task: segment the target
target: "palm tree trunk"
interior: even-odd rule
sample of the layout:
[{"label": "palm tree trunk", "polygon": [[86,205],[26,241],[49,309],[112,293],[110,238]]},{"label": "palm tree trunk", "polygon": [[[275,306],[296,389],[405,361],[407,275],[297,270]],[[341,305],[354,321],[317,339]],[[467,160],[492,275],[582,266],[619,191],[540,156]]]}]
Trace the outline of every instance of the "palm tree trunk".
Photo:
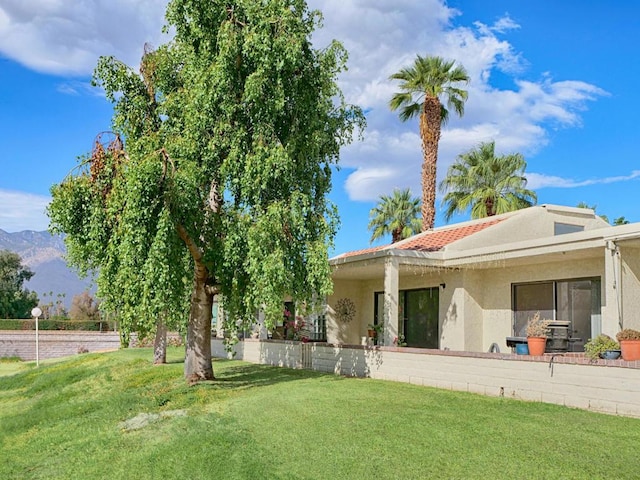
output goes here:
[{"label": "palm tree trunk", "polygon": [[488,198],[486,199],[485,200],[485,204],[487,215],[488,216],[493,216],[495,215],[495,211],[494,209],[495,207],[493,198]]},{"label": "palm tree trunk", "polygon": [[423,111],[420,117],[420,132],[422,143],[423,158],[422,171],[422,232],[433,228],[435,220],[436,178],[436,169],[438,154],[438,146],[441,130],[441,104],[437,97],[426,96],[423,106]]}]

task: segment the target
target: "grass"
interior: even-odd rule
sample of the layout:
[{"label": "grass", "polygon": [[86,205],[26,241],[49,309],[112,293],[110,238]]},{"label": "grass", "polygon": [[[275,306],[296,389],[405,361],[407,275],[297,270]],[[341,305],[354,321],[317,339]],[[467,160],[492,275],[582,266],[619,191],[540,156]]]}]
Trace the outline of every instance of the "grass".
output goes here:
[{"label": "grass", "polygon": [[[216,381],[189,387],[182,378],[181,350],[171,349],[168,366],[151,366],[152,352],[148,348],[101,354],[85,354],[35,368],[30,364],[11,376],[0,377],[0,479],[156,479],[160,478],[221,479],[498,478],[512,479],[531,478],[638,478],[637,448],[640,443],[640,420],[598,414],[551,405],[487,397],[374,380],[347,378],[313,372],[253,365],[236,361],[215,361]],[[126,430],[123,424],[142,415],[178,412],[187,415],[159,418],[140,429]]]}]

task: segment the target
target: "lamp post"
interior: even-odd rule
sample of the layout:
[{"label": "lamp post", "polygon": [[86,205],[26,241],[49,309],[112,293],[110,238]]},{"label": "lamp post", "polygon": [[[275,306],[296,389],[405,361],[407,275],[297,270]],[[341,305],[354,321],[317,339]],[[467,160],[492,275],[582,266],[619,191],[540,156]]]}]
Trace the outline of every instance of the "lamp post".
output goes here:
[{"label": "lamp post", "polygon": [[39,367],[39,326],[38,324],[39,320],[39,316],[43,314],[42,313],[41,309],[37,307],[36,307],[31,310],[31,315],[36,318],[35,319],[36,331],[35,329],[36,347],[36,366]]}]

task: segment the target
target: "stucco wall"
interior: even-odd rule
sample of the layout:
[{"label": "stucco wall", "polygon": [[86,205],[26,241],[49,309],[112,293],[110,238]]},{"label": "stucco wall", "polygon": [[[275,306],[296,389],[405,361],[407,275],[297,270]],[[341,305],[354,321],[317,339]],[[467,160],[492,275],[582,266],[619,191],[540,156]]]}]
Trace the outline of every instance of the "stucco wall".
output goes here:
[{"label": "stucco wall", "polygon": [[482,285],[483,294],[482,298],[484,334],[483,349],[485,352],[493,342],[497,343],[504,352],[507,348],[506,343],[506,336],[512,336],[511,287],[512,283],[521,283],[541,281],[560,280],[601,276],[604,268],[604,255],[601,259],[586,259],[582,261],[570,263],[564,262],[544,263],[533,265],[520,266],[516,268],[498,268],[482,271],[479,277]]},{"label": "stucco wall", "polygon": [[[334,343],[358,344],[362,341],[360,339],[363,329],[366,333],[366,327],[367,309],[372,307],[367,306],[366,295],[367,292],[362,282],[342,281],[335,280],[334,283],[334,294],[328,297],[327,302],[328,306],[327,310],[326,321],[327,341]],[[355,318],[350,322],[345,324],[337,318],[334,308],[337,301],[342,298],[348,298],[354,302],[356,309]]]},{"label": "stucco wall", "polygon": [[[602,314],[603,318],[611,312],[607,305],[604,249],[601,257],[572,262],[557,262],[512,266],[498,265],[488,269],[467,269],[458,271],[400,268],[399,289],[405,290],[443,286],[439,288],[440,348],[452,350],[486,352],[494,342],[503,351],[509,351],[505,338],[512,335],[512,283],[518,283],[598,277],[602,280],[601,294],[603,305]],[[366,332],[367,324],[373,322],[374,292],[384,290],[382,280],[357,281],[337,280],[334,286],[334,295],[328,300],[331,306],[340,297],[350,297],[356,304],[357,314],[355,320],[348,325],[340,324],[331,316],[327,326],[329,343],[362,344]],[[625,289],[634,288],[640,292],[640,258],[636,249],[633,256],[629,254],[623,270]],[[640,295],[629,295],[624,299],[629,325],[640,325]]]},{"label": "stucco wall", "polygon": [[621,268],[623,289],[622,301],[623,327],[640,330],[640,290],[640,249],[634,248],[620,247],[622,262]]},{"label": "stucco wall", "polygon": [[585,231],[604,228],[610,226],[591,210],[568,207],[548,206],[540,205],[504,215],[500,223],[455,242],[447,248],[453,251],[463,251],[469,249],[485,247],[491,245],[501,245],[507,243],[537,239],[554,236],[554,227],[556,222],[560,223],[583,226]]}]

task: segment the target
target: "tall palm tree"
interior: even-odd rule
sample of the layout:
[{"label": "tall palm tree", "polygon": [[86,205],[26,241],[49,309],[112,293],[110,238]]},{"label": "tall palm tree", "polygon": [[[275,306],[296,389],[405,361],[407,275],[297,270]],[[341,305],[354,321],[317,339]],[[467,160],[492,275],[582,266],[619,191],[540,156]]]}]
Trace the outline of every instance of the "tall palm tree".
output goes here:
[{"label": "tall palm tree", "polygon": [[420,198],[412,197],[409,188],[404,190],[395,189],[391,196],[380,195],[377,205],[370,211],[368,229],[372,231],[371,242],[387,234],[392,234],[392,243],[402,240],[420,232],[422,223],[419,217],[420,209]]},{"label": "tall palm tree", "polygon": [[422,230],[433,229],[435,216],[436,180],[436,167],[438,155],[438,145],[441,133],[441,128],[449,119],[449,111],[440,100],[443,99],[448,108],[452,109],[461,117],[464,113],[464,103],[467,98],[467,91],[455,86],[461,83],[468,83],[469,78],[464,67],[455,65],[455,61],[448,61],[436,56],[432,57],[422,57],[418,55],[412,66],[404,68],[389,78],[400,81],[400,92],[394,94],[389,104],[392,111],[399,110],[400,120],[405,121],[419,115],[420,119],[420,135],[422,142],[423,159],[422,170]]},{"label": "tall palm tree", "polygon": [[443,202],[446,206],[445,217],[448,221],[454,213],[461,213],[467,211],[470,207],[472,218],[481,218],[529,207],[536,203],[537,197],[535,192],[526,188],[527,181],[524,175],[526,163],[522,154],[515,154],[496,156],[495,151],[495,142],[481,143],[478,147],[458,156],[456,161],[449,167],[447,175],[440,185],[441,192],[445,194]]}]

